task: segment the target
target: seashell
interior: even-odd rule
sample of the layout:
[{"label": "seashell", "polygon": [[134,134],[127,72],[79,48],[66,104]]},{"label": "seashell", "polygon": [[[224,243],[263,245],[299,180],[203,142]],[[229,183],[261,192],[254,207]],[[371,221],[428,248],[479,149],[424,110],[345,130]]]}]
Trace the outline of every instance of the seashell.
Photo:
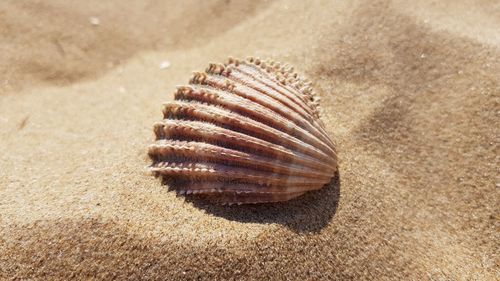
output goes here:
[{"label": "seashell", "polygon": [[259,203],[285,201],[299,196],[308,191],[320,189],[331,180],[337,169],[337,158],[334,144],[326,132],[323,124],[319,118],[318,100],[312,90],[310,81],[301,78],[290,65],[251,57],[246,60],[230,58],[227,64],[210,63],[205,72],[195,72],[187,86],[178,86],[174,101],[165,104],[163,109],[164,119],[153,126],[156,140],[149,148],[148,153],[153,162],[149,169],[157,176],[161,176],[180,194],[193,194],[206,197],[217,202],[231,204]]}]

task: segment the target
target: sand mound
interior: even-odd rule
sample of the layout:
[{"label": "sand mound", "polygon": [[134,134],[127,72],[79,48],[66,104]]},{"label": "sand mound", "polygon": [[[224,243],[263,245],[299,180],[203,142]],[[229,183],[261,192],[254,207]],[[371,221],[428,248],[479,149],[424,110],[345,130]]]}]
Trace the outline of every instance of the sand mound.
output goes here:
[{"label": "sand mound", "polygon": [[[417,1],[349,1],[326,3],[303,1],[234,1],[176,2],[150,1],[125,5],[120,1],[70,3],[55,1],[4,1],[0,4],[1,70],[0,97],[0,278],[67,279],[71,277],[170,279],[337,279],[465,279],[493,280],[499,276],[499,196],[498,179],[500,83],[500,7],[496,1]],[[152,124],[161,118],[161,102],[171,99],[175,85],[185,83],[193,70],[203,70],[210,61],[224,61],[227,55],[240,56],[255,55],[290,62],[311,79],[322,99],[322,116],[333,139],[337,141],[341,164],[338,178],[323,189],[287,203],[259,206],[223,207],[177,197],[157,180],[142,171],[149,162],[145,150],[152,138]],[[159,69],[162,61],[170,62],[169,68]]]},{"label": "sand mound", "polygon": [[[0,64],[4,86],[17,90],[26,84],[37,83],[64,85],[94,78],[126,62],[126,60],[138,52],[150,50],[161,50],[190,49],[218,35],[244,19],[253,15],[258,7],[265,6],[260,0],[238,5],[226,5],[221,1],[202,2],[196,1],[188,1],[168,3],[160,1],[122,3],[118,1],[83,3],[73,3],[57,1],[3,1],[0,6],[2,28],[0,34],[4,40],[2,44],[2,58]],[[228,16],[221,17],[222,12]]]}]

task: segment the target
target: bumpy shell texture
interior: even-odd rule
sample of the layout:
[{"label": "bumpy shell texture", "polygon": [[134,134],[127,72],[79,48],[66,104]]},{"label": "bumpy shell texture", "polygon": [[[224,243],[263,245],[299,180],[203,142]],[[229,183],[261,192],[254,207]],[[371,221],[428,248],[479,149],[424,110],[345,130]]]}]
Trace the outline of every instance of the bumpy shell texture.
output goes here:
[{"label": "bumpy shell texture", "polygon": [[240,60],[230,58],[227,64],[212,64],[203,72],[196,72],[187,86],[179,86],[175,94],[175,100],[164,105],[164,120],[155,124],[154,129],[156,140],[149,148],[148,152],[153,162],[149,169],[156,175],[161,177],[180,194],[196,194],[220,203],[233,204],[259,203],[285,201],[299,196],[308,191],[320,189],[331,180],[337,169],[337,158],[334,144],[328,136],[319,117],[318,101],[312,91],[311,83],[299,77],[291,66],[269,61],[251,58]]}]

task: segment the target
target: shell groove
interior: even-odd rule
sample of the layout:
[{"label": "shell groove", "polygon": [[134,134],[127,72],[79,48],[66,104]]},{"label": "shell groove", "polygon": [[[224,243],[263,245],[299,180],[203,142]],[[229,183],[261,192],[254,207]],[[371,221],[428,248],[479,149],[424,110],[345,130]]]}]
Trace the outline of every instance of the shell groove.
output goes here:
[{"label": "shell groove", "polygon": [[337,169],[337,159],[335,147],[319,118],[319,102],[312,90],[311,83],[297,75],[292,66],[251,58],[240,60],[230,58],[227,64],[211,63],[205,72],[195,72],[188,85],[177,87],[174,101],[165,104],[163,109],[164,119],[154,125],[155,142],[149,146],[148,153],[153,162],[149,169],[156,175],[164,178],[179,194],[197,194],[221,203],[233,204],[258,203],[285,201],[299,196],[308,191],[320,189],[329,182]]}]

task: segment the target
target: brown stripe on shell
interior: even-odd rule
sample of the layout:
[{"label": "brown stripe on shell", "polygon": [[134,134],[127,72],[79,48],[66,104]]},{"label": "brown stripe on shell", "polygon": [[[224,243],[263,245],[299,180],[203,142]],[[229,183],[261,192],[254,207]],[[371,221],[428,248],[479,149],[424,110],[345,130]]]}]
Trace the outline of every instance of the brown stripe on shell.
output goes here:
[{"label": "brown stripe on shell", "polygon": [[327,171],[315,170],[304,165],[295,164],[240,151],[202,142],[167,140],[160,140],[149,146],[148,154],[152,157],[159,157],[163,160],[168,159],[184,159],[208,161],[215,163],[222,163],[227,165],[231,165],[247,167],[269,172],[289,175],[294,174],[299,176],[315,178],[327,178],[331,176]]},{"label": "brown stripe on shell", "polygon": [[[240,68],[241,72],[246,74],[269,87],[293,99],[293,94],[304,102],[301,103],[295,99],[293,100],[302,106],[306,105],[310,109],[309,114],[311,115],[301,115],[313,124],[316,129],[320,130],[325,137],[324,141],[333,145],[326,132],[319,117],[319,114],[317,110],[317,106],[311,102],[307,101],[309,99],[316,99],[312,92],[312,88],[310,82],[302,82],[298,85],[302,88],[300,90],[285,84],[287,79],[284,79],[279,82],[279,75],[274,75],[274,79],[270,77],[271,73],[266,73],[257,67],[260,64],[242,64]],[[286,77],[294,68],[287,68],[285,69],[282,68],[277,71]],[[264,62],[260,62],[261,69]],[[258,76],[261,79],[257,79]]]},{"label": "brown stripe on shell", "polygon": [[267,74],[263,73],[257,74],[249,69],[245,72],[245,67],[249,68],[250,66],[243,64],[239,67],[230,66],[230,69],[234,69],[227,77],[233,81],[237,81],[249,87],[273,98],[289,108],[293,110],[309,121],[313,120],[312,114],[315,111],[309,106],[305,104],[307,103],[296,94],[288,90],[281,89],[278,83],[270,82]]},{"label": "brown stripe on shell", "polygon": [[326,137],[315,127],[307,121],[303,119],[300,115],[268,96],[263,95],[254,89],[241,84],[234,83],[223,77],[214,76],[210,76],[205,73],[196,73],[190,83],[195,84],[207,85],[221,90],[228,91],[245,98],[249,99],[254,102],[270,109],[285,118],[292,121],[301,128],[308,131],[329,144],[326,140],[329,137]]},{"label": "brown stripe on shell", "polygon": [[314,179],[299,176],[279,174],[268,172],[259,171],[251,168],[246,168],[206,162],[191,162],[187,161],[179,162],[165,162],[161,161],[154,164],[150,168],[152,172],[164,175],[174,176],[182,174],[196,181],[206,180],[209,181],[230,181],[233,183],[258,183],[264,190],[266,186],[272,186],[279,185],[292,187],[295,186],[304,186],[309,185],[314,186],[318,185],[321,186],[329,182],[329,179],[313,178]]},{"label": "brown stripe on shell", "polygon": [[[182,195],[187,194],[187,195],[192,194],[204,197],[215,202],[232,205],[233,204],[267,203],[274,202],[284,201],[292,199],[304,194],[308,190],[304,190],[300,187],[294,188],[281,187],[273,188],[277,191],[262,191],[259,185],[252,184],[229,184],[208,182],[210,183],[195,183],[181,184],[177,186],[178,193]],[[292,189],[298,191],[291,191],[285,189]]]},{"label": "brown stripe on shell", "polygon": [[[255,72],[259,75],[265,75],[266,73],[272,77],[269,82],[271,87],[286,88],[285,92],[289,91],[294,93],[301,99],[311,108],[313,109],[314,122],[318,127],[326,136],[328,135],[324,129],[324,125],[319,116],[319,98],[312,92],[312,82],[306,79],[302,79],[296,72],[293,72],[293,67],[285,65],[286,66],[281,67],[280,63],[270,62],[271,67],[266,68],[262,65],[266,62],[250,57],[247,64],[243,63],[241,69],[244,70],[246,66],[252,67],[250,71],[246,70],[250,75]],[[263,71],[264,67],[266,71]]]},{"label": "brown stripe on shell", "polygon": [[[293,72],[293,67],[286,65],[282,67],[280,63],[276,63],[273,61],[267,61],[256,59],[250,57],[245,62],[241,63],[241,67],[239,67],[239,71],[257,80],[269,87],[289,97],[304,108],[304,104],[306,104],[305,109],[314,116],[319,116],[317,104],[313,102],[316,98],[312,91],[311,82],[300,78],[296,72]],[[298,102],[293,96],[297,97],[301,100]],[[320,121],[317,117],[315,121]]]},{"label": "brown stripe on shell", "polygon": [[286,161],[290,163],[305,163],[302,161],[307,161],[308,165],[313,165],[329,171],[335,170],[333,159],[326,164],[320,160],[308,156],[298,151],[289,150],[281,146],[273,144],[263,140],[237,132],[220,127],[209,123],[197,121],[177,120],[169,120],[167,119],[155,125],[156,140],[169,138],[174,139],[185,138],[233,148],[238,150],[247,151],[258,155],[270,157],[274,159]]},{"label": "brown stripe on shell", "polygon": [[208,181],[210,182],[181,182],[177,184],[177,189],[180,193],[189,194],[223,193],[234,192],[232,193],[243,194],[253,193],[262,195],[269,194],[295,194],[301,192],[305,192],[317,189],[309,185],[305,186],[298,185],[296,186],[278,186],[280,185],[268,186],[262,189],[262,185],[251,183],[223,182]]},{"label": "brown stripe on shell", "polygon": [[[321,142],[317,141],[313,144],[325,150],[323,151],[294,137],[251,119],[218,107],[211,105],[196,103],[177,102],[166,103],[164,110],[164,114],[174,117],[181,118],[186,118],[230,126],[234,130],[240,132],[244,132],[249,135],[260,138],[265,140],[308,155],[329,161],[330,157],[334,155],[334,152],[329,150],[328,146]],[[329,157],[324,151],[326,150],[329,155]]]},{"label": "brown stripe on shell", "polygon": [[227,65],[211,63],[205,72],[195,72],[188,86],[179,86],[175,95],[176,101],[164,104],[164,120],[154,125],[156,140],[149,148],[148,153],[154,163],[148,168],[155,174],[165,178],[180,194],[196,194],[220,203],[237,204],[285,201],[299,196],[308,191],[319,189],[329,182],[337,169],[337,159],[335,147],[319,118],[317,99],[311,89],[310,82],[298,76],[290,66],[283,66],[279,63],[250,58],[246,61],[231,59]]},{"label": "brown stripe on shell", "polygon": [[296,125],[290,120],[285,118],[266,107],[251,100],[226,91],[204,88],[201,86],[180,86],[175,94],[176,100],[185,100],[190,101],[194,100],[206,103],[218,105],[226,108],[239,114],[258,121],[266,125],[305,141],[311,144],[317,144],[322,147],[329,146],[326,149],[330,155],[335,155],[334,145],[321,143],[325,138],[318,139],[318,137]]}]

